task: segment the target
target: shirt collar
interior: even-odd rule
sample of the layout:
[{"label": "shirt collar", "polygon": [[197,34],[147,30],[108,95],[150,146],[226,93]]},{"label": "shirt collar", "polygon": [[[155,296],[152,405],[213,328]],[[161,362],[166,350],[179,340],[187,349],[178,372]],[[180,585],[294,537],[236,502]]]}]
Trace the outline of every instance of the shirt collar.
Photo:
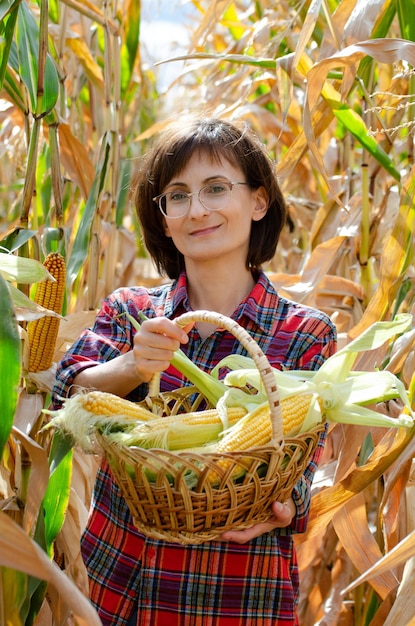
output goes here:
[{"label": "shirt collar", "polygon": [[[260,272],[255,276],[256,282],[252,290],[236,310],[232,318],[239,322],[244,318],[248,318],[266,333],[269,329],[269,319],[270,311],[277,309],[279,297],[270,280],[264,272]],[[182,313],[191,310],[187,290],[187,280],[186,273],[182,272],[178,278],[172,283],[170,291],[167,297],[165,308],[165,316],[172,318],[176,317]]]},{"label": "shirt collar", "polygon": [[244,317],[249,319],[262,330],[264,334],[269,334],[270,313],[276,311],[278,307],[279,296],[268,277],[264,272],[260,272],[255,276],[256,282],[253,288],[244,301],[239,306],[236,311],[235,319],[239,322]]},{"label": "shirt collar", "polygon": [[191,310],[188,298],[187,289],[187,277],[185,272],[182,272],[176,280],[172,284],[165,303],[165,313],[166,317],[172,318],[176,317],[182,313]]}]

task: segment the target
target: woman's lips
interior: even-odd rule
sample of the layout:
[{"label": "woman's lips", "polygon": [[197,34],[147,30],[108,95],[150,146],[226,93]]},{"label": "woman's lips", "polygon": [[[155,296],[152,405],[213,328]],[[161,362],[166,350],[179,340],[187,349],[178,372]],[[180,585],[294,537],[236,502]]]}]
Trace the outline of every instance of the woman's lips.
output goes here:
[{"label": "woman's lips", "polygon": [[209,235],[217,230],[220,227],[217,225],[213,226],[198,229],[191,232],[190,235],[193,237],[200,237]]}]

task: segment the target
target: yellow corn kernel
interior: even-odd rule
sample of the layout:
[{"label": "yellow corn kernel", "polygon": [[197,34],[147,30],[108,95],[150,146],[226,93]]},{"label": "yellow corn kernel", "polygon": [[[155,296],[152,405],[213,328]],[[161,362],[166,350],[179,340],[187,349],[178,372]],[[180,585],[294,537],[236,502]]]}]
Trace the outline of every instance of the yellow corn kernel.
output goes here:
[{"label": "yellow corn kernel", "polygon": [[[242,450],[266,445],[271,441],[272,433],[269,405],[263,405],[256,410],[245,420],[239,421],[219,442],[215,448],[215,451],[222,452],[228,452],[236,450]],[[299,432],[307,414],[310,405],[312,394],[302,394],[304,395],[291,396],[286,398],[281,401],[281,406],[284,436],[294,436]]]},{"label": "yellow corn kernel", "polygon": [[284,437],[294,436],[300,432],[308,412],[313,395],[311,394],[301,394],[292,396],[282,399],[281,405],[283,426],[283,433]]},{"label": "yellow corn kernel", "polygon": [[[209,447],[209,451],[221,454],[269,445],[272,437],[272,427],[269,406],[266,404],[253,411],[244,419],[239,420],[217,443]],[[281,406],[283,426],[283,436],[294,436],[299,432],[307,414],[313,394],[304,394],[285,398],[281,402]],[[209,474],[209,479],[212,484],[219,482],[219,475],[212,470]],[[223,459],[217,463],[224,471],[231,465],[229,460]]]},{"label": "yellow corn kernel", "polygon": [[[90,450],[96,429],[105,433],[113,442],[123,446],[160,447],[171,449],[180,449],[184,447],[194,447],[216,439],[224,427],[216,409],[212,409],[159,417],[143,406],[107,392],[90,391],[83,393],[79,393],[65,400],[62,408],[56,411],[44,411],[52,416],[49,426],[54,426],[71,435],[76,442],[85,450]],[[246,413],[245,409],[238,407],[228,409],[228,425],[232,425]]]},{"label": "yellow corn kernel", "polygon": [[[45,316],[29,323],[27,328],[29,347],[29,364],[28,368],[30,372],[37,372],[49,369],[52,365],[56,341],[59,329],[60,318],[52,316]],[[66,279],[66,268],[64,258],[58,253],[55,252],[48,254],[44,262],[44,266],[54,278],[55,282],[48,280],[40,282],[37,286],[36,292],[34,300],[37,304],[56,313],[61,314],[64,300]]]},{"label": "yellow corn kernel", "polygon": [[145,421],[153,419],[155,417],[153,413],[141,405],[120,397],[111,393],[99,391],[91,391],[84,393],[80,393],[64,403],[68,410],[70,407],[74,411],[80,408],[89,413],[95,416],[114,417],[120,416],[131,419],[128,421]]},{"label": "yellow corn kernel", "polygon": [[[119,432],[111,434],[111,439],[121,445],[136,446],[143,448],[161,448],[171,450],[179,450],[201,446],[217,439],[223,428],[223,423],[216,409],[205,410],[161,417],[141,423],[128,432]],[[232,407],[227,409],[227,420],[228,426],[232,426],[246,414],[246,409],[239,407]]]}]

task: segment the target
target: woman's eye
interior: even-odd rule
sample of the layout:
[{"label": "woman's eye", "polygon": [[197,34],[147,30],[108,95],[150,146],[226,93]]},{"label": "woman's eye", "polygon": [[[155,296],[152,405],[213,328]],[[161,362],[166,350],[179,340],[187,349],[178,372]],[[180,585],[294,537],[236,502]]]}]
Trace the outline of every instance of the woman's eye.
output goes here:
[{"label": "woman's eye", "polygon": [[216,195],[222,193],[227,190],[226,189],[226,185],[220,183],[216,183],[206,187],[206,193],[209,194]]},{"label": "woman's eye", "polygon": [[176,203],[187,201],[188,196],[187,195],[185,192],[178,191],[176,192],[171,192],[170,194],[170,198],[172,202],[178,202]]}]

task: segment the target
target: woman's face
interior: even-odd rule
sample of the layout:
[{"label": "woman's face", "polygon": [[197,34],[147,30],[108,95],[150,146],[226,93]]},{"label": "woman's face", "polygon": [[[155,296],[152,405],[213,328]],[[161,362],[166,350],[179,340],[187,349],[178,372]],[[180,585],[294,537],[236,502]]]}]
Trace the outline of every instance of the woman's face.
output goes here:
[{"label": "woman's face", "polygon": [[[178,218],[165,217],[165,234],[171,238],[176,247],[184,256],[186,267],[209,264],[226,263],[229,268],[245,267],[252,221],[260,220],[266,213],[268,206],[268,196],[263,186],[254,191],[246,185],[234,185],[229,203],[223,209],[211,211],[202,204],[197,194],[192,196],[189,211],[185,216]],[[195,193],[208,184],[225,182],[246,182],[241,170],[224,158],[221,162],[212,161],[208,154],[203,152],[195,152],[185,168],[169,182],[163,190],[164,193],[175,191],[191,193]]]}]

